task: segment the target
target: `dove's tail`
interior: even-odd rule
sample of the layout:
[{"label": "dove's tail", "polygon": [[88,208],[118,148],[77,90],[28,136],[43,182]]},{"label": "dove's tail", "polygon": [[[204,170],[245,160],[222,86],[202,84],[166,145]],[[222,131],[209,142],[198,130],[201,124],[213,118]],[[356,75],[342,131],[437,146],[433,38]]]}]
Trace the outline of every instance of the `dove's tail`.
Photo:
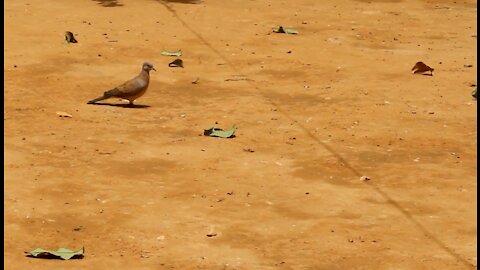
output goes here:
[{"label": "dove's tail", "polygon": [[92,104],[99,101],[111,98],[117,96],[121,92],[116,88],[109,90],[104,92],[104,95],[95,99],[89,101],[87,104]]},{"label": "dove's tail", "polygon": [[95,99],[88,101],[87,104],[92,104],[102,100],[108,99],[110,97],[102,96],[100,97],[99,97]]}]

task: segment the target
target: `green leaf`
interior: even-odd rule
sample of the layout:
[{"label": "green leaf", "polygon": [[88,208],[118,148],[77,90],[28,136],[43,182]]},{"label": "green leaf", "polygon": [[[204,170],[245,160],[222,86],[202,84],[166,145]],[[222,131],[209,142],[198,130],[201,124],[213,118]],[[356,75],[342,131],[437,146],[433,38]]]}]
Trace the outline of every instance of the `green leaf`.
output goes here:
[{"label": "green leaf", "polygon": [[472,96],[476,99],[477,99],[477,87],[474,88],[476,89],[472,92]]},{"label": "green leaf", "polygon": [[180,50],[174,51],[170,51],[164,50],[160,53],[163,55],[170,56],[175,56],[180,57],[182,55],[182,51]]},{"label": "green leaf", "polygon": [[277,27],[279,28],[275,28],[274,27],[273,32],[278,33],[294,34],[298,34],[298,31],[296,29],[290,28],[285,28],[281,26]]},{"label": "green leaf", "polygon": [[213,127],[209,129],[205,129],[204,131],[204,135],[207,136],[214,137],[229,138],[233,137],[237,127],[236,126],[235,124],[234,124],[231,129],[225,131],[221,129]]},{"label": "green leaf", "polygon": [[64,260],[68,260],[74,257],[83,257],[84,252],[84,248],[82,247],[81,249],[77,251],[73,251],[69,249],[65,248],[60,248],[56,251],[51,251],[40,248],[35,249],[30,252],[26,252],[28,257],[29,256],[39,258],[60,258]]}]

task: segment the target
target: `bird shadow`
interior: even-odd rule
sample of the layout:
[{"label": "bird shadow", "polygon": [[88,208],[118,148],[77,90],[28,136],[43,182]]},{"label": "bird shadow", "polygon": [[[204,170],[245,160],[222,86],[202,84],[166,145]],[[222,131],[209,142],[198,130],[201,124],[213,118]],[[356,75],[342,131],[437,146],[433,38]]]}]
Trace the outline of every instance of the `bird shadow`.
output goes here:
[{"label": "bird shadow", "polygon": [[415,72],[412,74],[416,75],[431,76],[433,76],[433,73],[429,73],[419,72]]},{"label": "bird shadow", "polygon": [[105,103],[100,103],[96,102],[98,103],[87,103],[90,105],[107,106],[119,107],[124,108],[137,108],[135,109],[142,108],[146,108],[150,107],[149,105],[145,105],[129,104],[123,104]]},{"label": "bird shadow", "polygon": [[202,2],[202,0],[156,0],[159,2],[167,2],[172,3],[189,4],[198,4]]},{"label": "bird shadow", "polygon": [[91,0],[93,1],[100,5],[104,7],[117,7],[122,6],[124,5],[118,2],[120,1],[116,0]]}]

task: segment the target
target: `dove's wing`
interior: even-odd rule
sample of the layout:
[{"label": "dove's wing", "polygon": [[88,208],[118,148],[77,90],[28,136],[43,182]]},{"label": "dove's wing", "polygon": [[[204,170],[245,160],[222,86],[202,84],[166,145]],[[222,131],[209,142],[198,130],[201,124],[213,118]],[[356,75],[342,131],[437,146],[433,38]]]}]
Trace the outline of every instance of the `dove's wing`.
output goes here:
[{"label": "dove's wing", "polygon": [[125,98],[138,95],[140,93],[144,91],[148,85],[149,81],[148,74],[144,74],[142,73],[136,77],[122,84],[111,90],[105,92],[103,96],[116,97]]}]

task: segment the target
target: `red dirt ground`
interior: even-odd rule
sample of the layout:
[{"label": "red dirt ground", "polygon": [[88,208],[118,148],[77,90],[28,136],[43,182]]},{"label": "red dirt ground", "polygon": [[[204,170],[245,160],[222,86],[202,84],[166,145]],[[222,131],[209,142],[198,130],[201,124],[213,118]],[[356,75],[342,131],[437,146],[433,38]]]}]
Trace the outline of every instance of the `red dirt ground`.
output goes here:
[{"label": "red dirt ground", "polygon": [[[4,269],[421,269],[476,269],[477,104],[470,94],[477,74],[476,1],[421,0],[371,1],[346,0],[330,1],[206,0],[202,2],[139,0],[68,0],[5,0],[4,125],[4,200]],[[87,101],[137,74],[146,59],[157,65],[147,94],[136,102],[146,108],[86,105]],[[39,247],[51,249],[66,247],[74,249],[85,246],[85,258],[67,261],[26,258],[24,252]],[[239,128],[234,139],[203,137],[203,130],[215,124],[225,129],[236,123]],[[167,67],[172,58],[160,55],[162,49],[182,49],[185,69]],[[411,75],[410,68],[419,60],[435,68],[433,76]],[[272,34],[271,29],[279,25],[297,28],[300,35]],[[77,34],[78,44],[63,44],[63,33],[68,30]],[[70,112],[74,118],[58,118],[56,111]],[[365,174],[372,179],[364,183],[358,179]]]}]

